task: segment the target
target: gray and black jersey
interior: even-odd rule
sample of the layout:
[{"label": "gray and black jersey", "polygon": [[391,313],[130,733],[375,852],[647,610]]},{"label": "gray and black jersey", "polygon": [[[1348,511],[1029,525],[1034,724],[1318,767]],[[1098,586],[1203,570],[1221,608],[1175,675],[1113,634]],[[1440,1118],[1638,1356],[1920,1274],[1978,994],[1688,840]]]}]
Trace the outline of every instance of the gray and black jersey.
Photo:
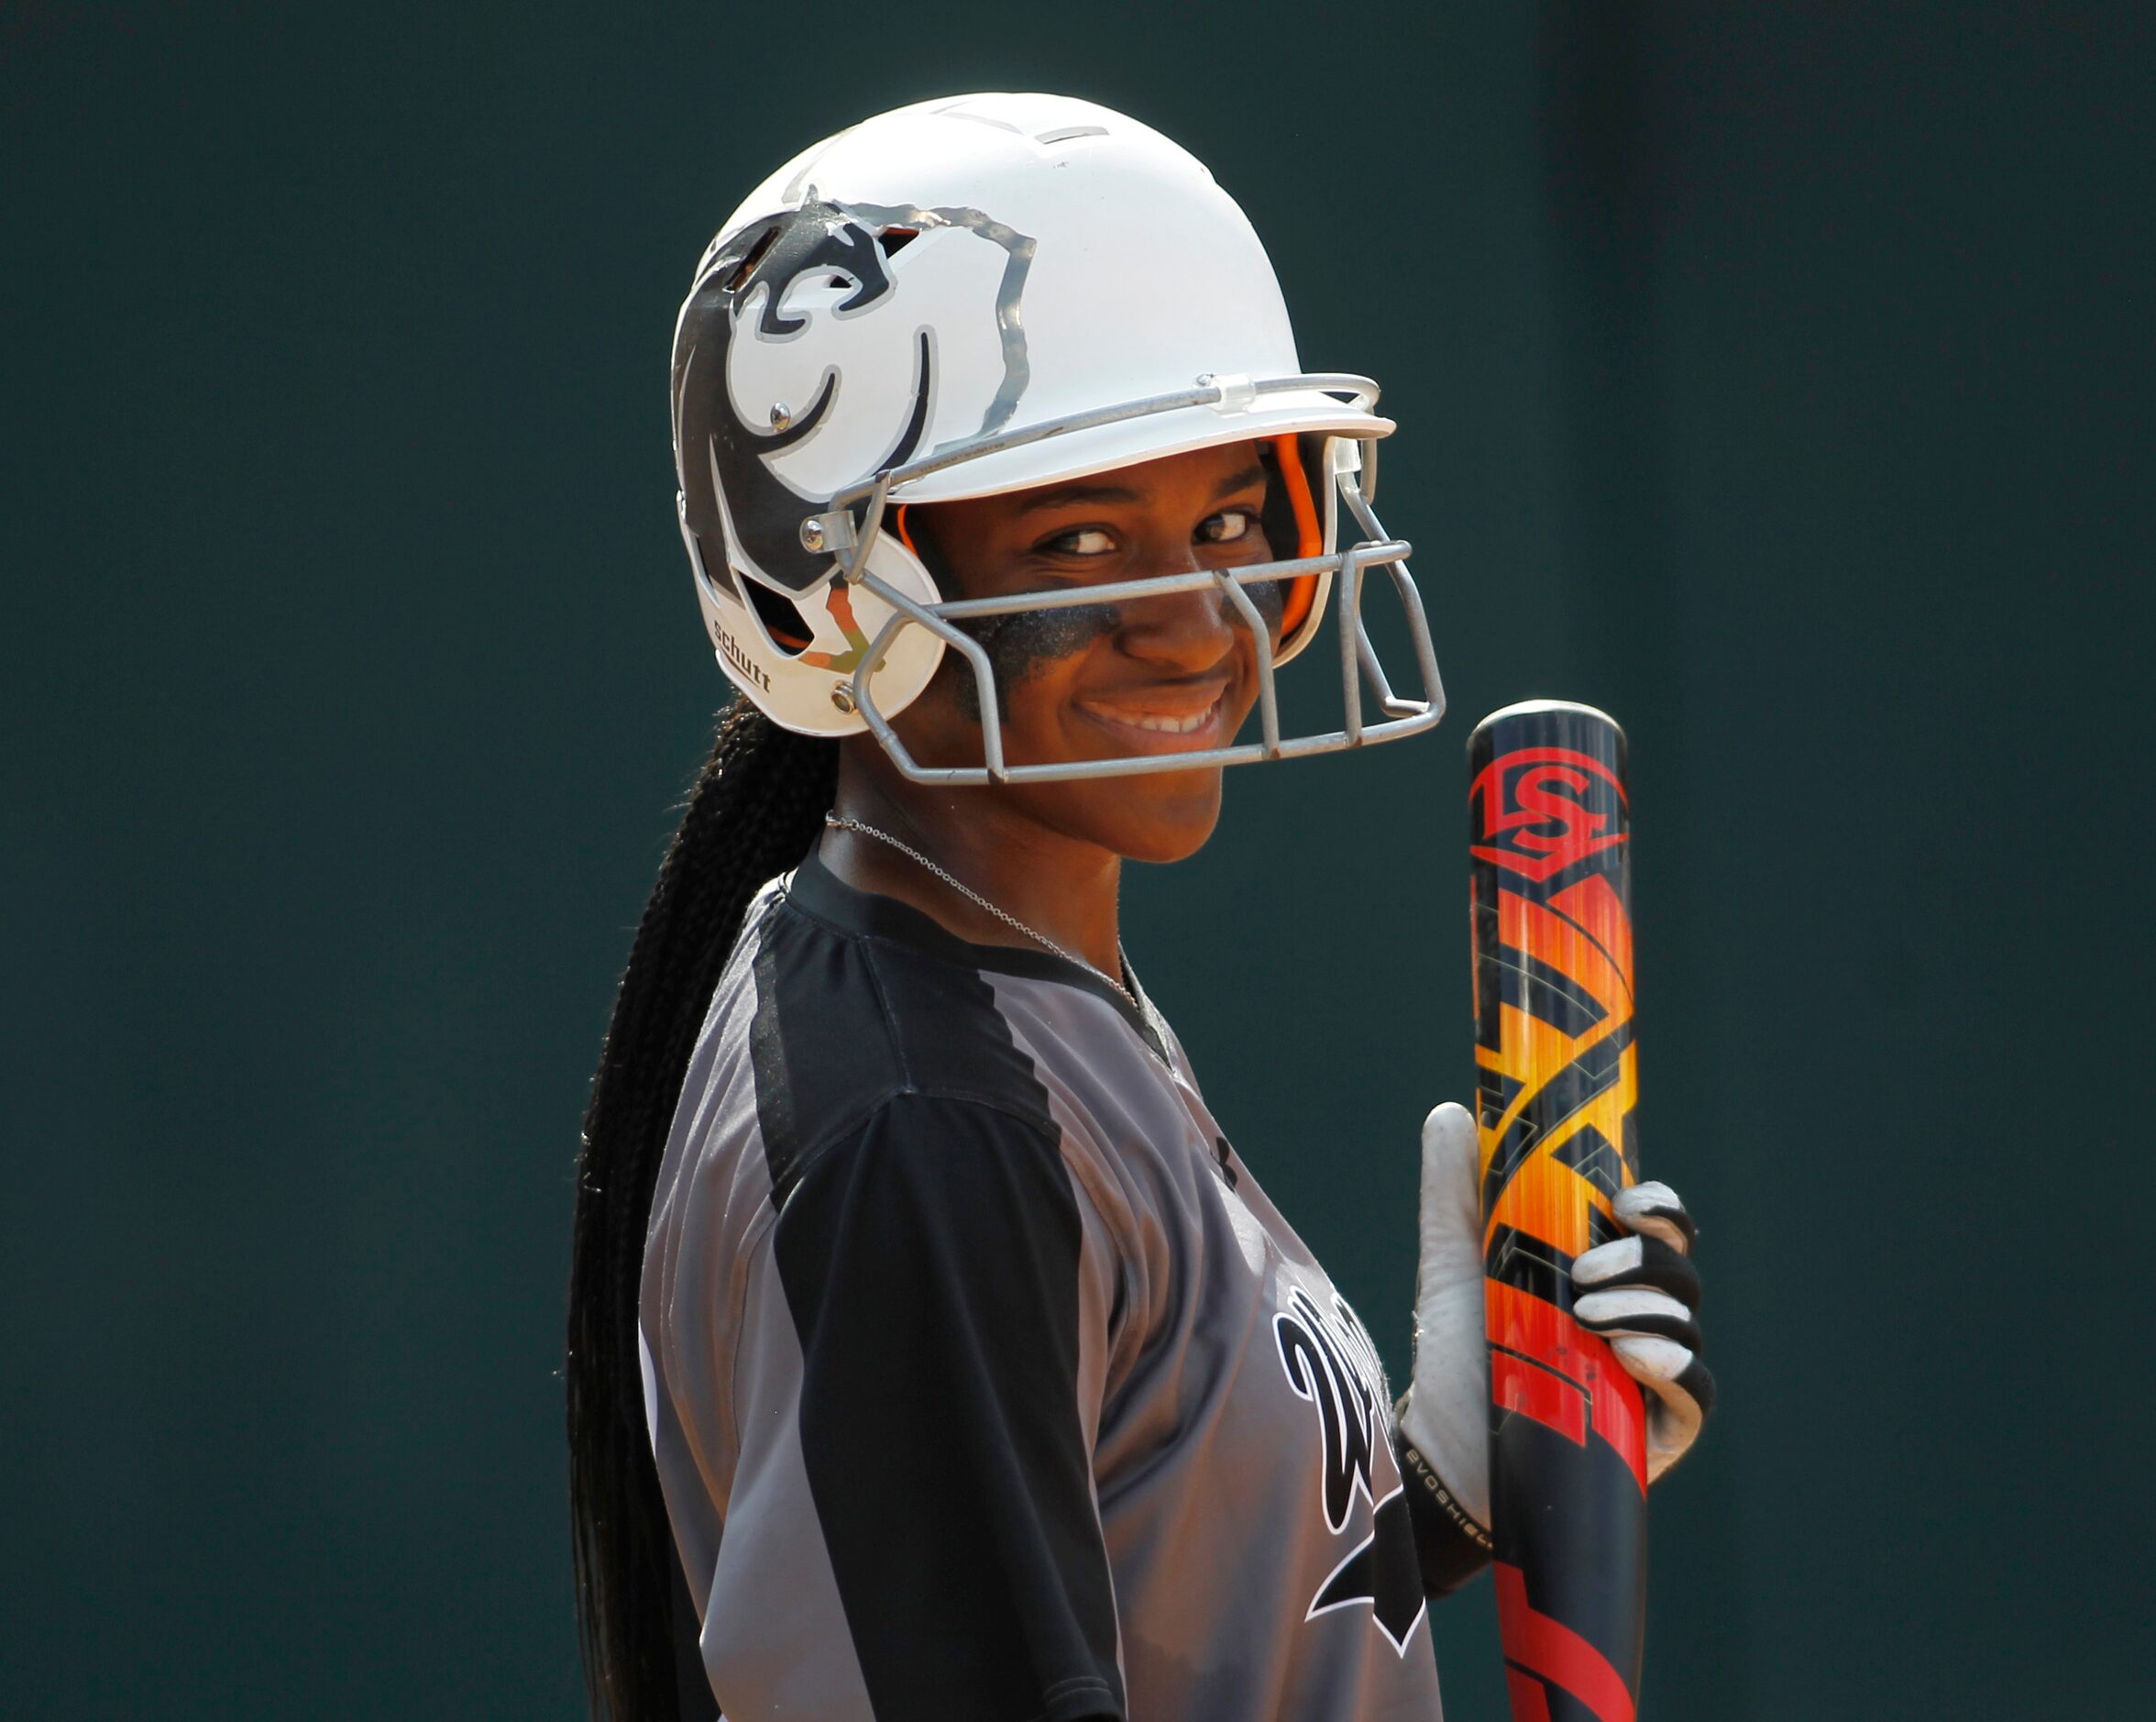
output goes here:
[{"label": "gray and black jersey", "polygon": [[1085,969],[1049,954],[967,944],[908,907],[843,885],[813,856],[754,903],[696,1048],[656,1187],[641,1293],[648,1418],[688,1592],[692,1648],[729,1722],[771,1717],[1039,1721],[1436,1718],[1440,1708],[1415,1533],[1393,1450],[1384,1372],[1359,1321],[1227,1143],[1167,1024]]}]

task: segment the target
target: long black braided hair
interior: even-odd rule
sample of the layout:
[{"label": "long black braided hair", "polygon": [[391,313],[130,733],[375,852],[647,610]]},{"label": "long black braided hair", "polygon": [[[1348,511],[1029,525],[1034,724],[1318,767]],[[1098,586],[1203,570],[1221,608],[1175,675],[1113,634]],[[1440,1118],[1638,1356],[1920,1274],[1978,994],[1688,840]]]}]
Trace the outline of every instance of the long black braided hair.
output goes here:
[{"label": "long black braided hair", "polygon": [[589,1103],[578,1169],[567,1326],[566,1395],[577,1601],[592,1715],[602,1722],[672,1722],[682,1714],[673,1629],[676,1557],[646,1430],[637,1344],[639,1287],[650,1209],[669,1125],[702,1020],[751,899],[766,881],[799,862],[815,841],[835,794],[838,745],[783,731],[742,698],[728,707],[641,920],[614,1006]]}]

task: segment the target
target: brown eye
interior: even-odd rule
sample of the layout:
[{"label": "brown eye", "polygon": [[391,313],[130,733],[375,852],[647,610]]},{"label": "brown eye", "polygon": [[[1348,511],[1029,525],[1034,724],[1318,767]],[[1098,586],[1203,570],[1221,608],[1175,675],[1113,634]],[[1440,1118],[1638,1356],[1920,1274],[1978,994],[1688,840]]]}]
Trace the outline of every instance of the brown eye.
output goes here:
[{"label": "brown eye", "polygon": [[1212,543],[1232,543],[1244,539],[1255,526],[1255,516],[1248,510],[1229,509],[1212,515],[1200,524],[1199,536],[1202,541]]},{"label": "brown eye", "polygon": [[1039,548],[1050,554],[1084,557],[1102,556],[1113,550],[1115,542],[1109,533],[1101,528],[1086,527],[1065,532],[1047,540]]}]

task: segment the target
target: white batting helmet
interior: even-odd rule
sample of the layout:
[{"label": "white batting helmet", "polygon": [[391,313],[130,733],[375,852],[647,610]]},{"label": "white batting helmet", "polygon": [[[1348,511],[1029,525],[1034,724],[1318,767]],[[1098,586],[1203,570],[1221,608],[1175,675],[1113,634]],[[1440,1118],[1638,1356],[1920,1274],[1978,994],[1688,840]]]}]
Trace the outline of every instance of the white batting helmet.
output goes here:
[{"label": "white batting helmet", "polygon": [[[1367,378],[1302,372],[1285,306],[1264,249],[1242,212],[1190,154],[1152,129],[1094,104],[1049,94],[983,94],[931,101],[874,117],[804,151],[750,194],[706,251],[676,326],[672,392],[680,519],[706,627],[724,672],[784,727],[830,736],[873,730],[908,774],[924,780],[980,781],[1096,776],[1335,750],[1430,727],[1443,712],[1442,689],[1402,542],[1388,538],[1368,506],[1377,441],[1392,430]],[[1261,740],[1204,753],[1006,768],[990,661],[961,624],[986,615],[1213,586],[1263,641],[1270,630],[1243,588],[1282,581],[1276,646],[1260,654]],[[1273,471],[1265,525],[1275,561],[1062,592],[967,602],[940,591],[906,532],[907,506],[1018,491],[1225,443],[1254,442]],[[979,684],[985,769],[918,768],[887,723],[924,690],[948,647],[963,652]],[[1342,621],[1343,728],[1322,735],[1282,738],[1270,671],[1307,645],[1331,608]],[[1393,696],[1359,619],[1362,575],[1382,567],[1401,591],[1424,689],[1420,700]],[[1365,679],[1385,716],[1361,722]],[[1337,550],[1344,514],[1358,536]]]}]

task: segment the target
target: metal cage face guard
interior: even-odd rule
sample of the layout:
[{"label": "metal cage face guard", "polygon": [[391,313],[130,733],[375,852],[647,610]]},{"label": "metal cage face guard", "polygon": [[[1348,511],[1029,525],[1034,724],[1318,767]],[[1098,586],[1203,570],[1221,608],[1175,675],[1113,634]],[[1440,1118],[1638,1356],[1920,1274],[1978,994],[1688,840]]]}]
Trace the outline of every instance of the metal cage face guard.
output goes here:
[{"label": "metal cage face guard", "polygon": [[[1103,778],[1341,752],[1419,734],[1441,721],[1446,701],[1425,614],[1405,561],[1413,546],[1387,534],[1370,505],[1363,479],[1375,471],[1376,439],[1336,438],[1331,482],[1363,536],[1352,546],[1319,556],[1126,580],[1084,589],[925,603],[899,590],[866,566],[895,491],[934,472],[1061,436],[1196,406],[1239,414],[1262,396],[1286,392],[1348,394],[1366,412],[1379,396],[1374,381],[1348,374],[1314,373],[1269,379],[1206,376],[1182,391],[1038,424],[897,466],[836,494],[830,508],[802,522],[803,546],[836,557],[832,576],[875,596],[892,612],[852,671],[850,702],[904,776],[917,782],[970,786]],[[1005,761],[999,691],[986,650],[959,624],[1010,614],[1140,600],[1214,587],[1257,643],[1260,740],[1190,752],[1013,766]],[[964,656],[978,691],[984,763],[977,767],[925,767],[914,760],[874,701],[871,679],[908,628],[919,627]],[[1327,587],[1339,635],[1342,723],[1338,730],[1285,738],[1281,735],[1272,636],[1247,586],[1315,577]],[[1362,585],[1372,569],[1383,569],[1401,601],[1422,690],[1419,700],[1395,695],[1361,618]],[[1362,707],[1365,683],[1384,717],[1366,723]]]}]

